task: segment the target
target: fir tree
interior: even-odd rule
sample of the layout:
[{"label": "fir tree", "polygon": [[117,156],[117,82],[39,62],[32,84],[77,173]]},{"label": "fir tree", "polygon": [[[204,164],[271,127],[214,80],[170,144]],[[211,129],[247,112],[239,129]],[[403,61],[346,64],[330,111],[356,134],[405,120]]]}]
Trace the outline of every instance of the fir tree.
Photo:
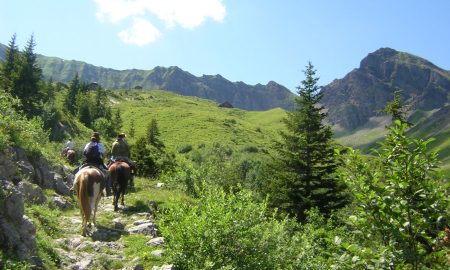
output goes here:
[{"label": "fir tree", "polygon": [[130,123],[129,132],[128,130],[128,135],[130,138],[134,138],[136,130],[135,132],[135,129],[134,118],[131,118]]},{"label": "fir tree", "polygon": [[37,66],[37,56],[34,51],[34,48],[36,44],[33,36],[31,36],[22,54],[21,61],[20,60],[17,79],[12,89],[12,94],[20,99],[22,103],[22,109],[29,118],[41,114],[43,105],[43,97],[41,89],[42,70]]},{"label": "fir tree", "polygon": [[160,139],[159,140],[160,133],[158,128],[156,119],[152,119],[151,123],[150,124],[147,128],[147,142],[152,146],[161,151],[163,151],[161,150],[166,147],[164,145]]},{"label": "fir tree", "polygon": [[9,92],[13,92],[12,91],[13,84],[18,74],[19,62],[20,53],[16,44],[16,34],[14,34],[11,39],[8,45],[6,52],[5,59],[1,65],[0,74],[0,78],[3,89]]},{"label": "fir tree", "polygon": [[70,114],[75,115],[78,109],[76,105],[76,98],[80,90],[80,83],[78,75],[78,73],[76,73],[69,85],[68,93],[67,94],[64,101],[65,107]]},{"label": "fir tree", "polygon": [[113,125],[116,132],[116,133],[120,133],[123,127],[123,121],[121,116],[121,112],[119,108],[115,111],[115,112],[113,120]]},{"label": "fir tree", "polygon": [[280,182],[276,183],[276,193],[282,193],[274,197],[278,206],[297,216],[302,221],[305,216],[305,211],[316,206],[322,212],[328,214],[334,209],[341,207],[346,203],[342,194],[343,186],[337,181],[335,172],[338,167],[338,163],[333,144],[331,127],[322,124],[327,114],[323,112],[323,108],[319,103],[323,96],[317,84],[319,78],[315,77],[315,70],[313,65],[309,62],[304,73],[306,77],[298,88],[298,96],[295,100],[296,104],[295,110],[289,113],[284,120],[288,132],[281,132],[282,141],[277,144],[281,173]]}]

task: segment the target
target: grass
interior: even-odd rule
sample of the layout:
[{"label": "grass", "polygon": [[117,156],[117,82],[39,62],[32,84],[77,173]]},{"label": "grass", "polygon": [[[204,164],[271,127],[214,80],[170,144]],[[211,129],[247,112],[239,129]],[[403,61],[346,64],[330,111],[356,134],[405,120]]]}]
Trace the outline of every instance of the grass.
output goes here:
[{"label": "grass", "polygon": [[[136,134],[135,138],[145,135],[147,127],[152,119],[156,119],[161,135],[161,139],[166,145],[168,149],[174,151],[180,147],[187,145],[197,146],[204,144],[208,146],[218,142],[224,145],[228,145],[238,148],[250,144],[263,148],[267,148],[269,142],[277,137],[278,131],[283,127],[281,120],[284,116],[284,111],[280,109],[260,112],[251,112],[238,109],[220,108],[215,102],[194,97],[183,96],[164,91],[154,90],[152,91],[118,91],[114,100],[114,107],[119,108],[122,113],[125,132],[130,129],[130,119],[134,119]],[[133,137],[128,139],[133,141]]]}]

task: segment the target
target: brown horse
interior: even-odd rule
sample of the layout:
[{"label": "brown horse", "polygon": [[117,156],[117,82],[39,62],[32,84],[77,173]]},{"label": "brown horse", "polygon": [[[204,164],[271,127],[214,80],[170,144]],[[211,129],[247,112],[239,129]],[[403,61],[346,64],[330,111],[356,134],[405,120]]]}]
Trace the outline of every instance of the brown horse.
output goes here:
[{"label": "brown horse", "polygon": [[82,235],[86,237],[87,231],[87,223],[90,222],[91,216],[93,211],[93,217],[92,219],[95,226],[96,222],[96,217],[97,207],[101,197],[101,187],[104,180],[104,176],[97,168],[92,166],[88,166],[83,168],[76,173],[73,187],[76,192],[78,198],[80,209],[80,213],[82,217]]},{"label": "brown horse", "polygon": [[71,149],[68,149],[66,153],[66,158],[70,164],[73,164],[75,161],[76,154],[75,150]]},{"label": "brown horse", "polygon": [[124,196],[127,189],[127,186],[130,179],[130,166],[125,162],[120,161],[116,161],[109,166],[109,173],[112,185],[113,192],[114,197],[113,199],[114,211],[118,211],[118,201],[121,196],[121,204],[124,205]]}]

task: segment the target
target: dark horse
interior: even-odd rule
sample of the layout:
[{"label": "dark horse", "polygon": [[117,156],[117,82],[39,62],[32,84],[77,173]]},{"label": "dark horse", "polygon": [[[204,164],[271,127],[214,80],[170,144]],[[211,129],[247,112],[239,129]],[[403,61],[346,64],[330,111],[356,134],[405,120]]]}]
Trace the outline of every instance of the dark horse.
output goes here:
[{"label": "dark horse", "polygon": [[66,158],[70,164],[74,164],[75,160],[76,154],[75,150],[71,149],[68,149],[65,155],[66,157]]},{"label": "dark horse", "polygon": [[114,211],[118,211],[118,201],[121,195],[121,204],[124,205],[124,196],[127,189],[127,186],[130,179],[130,166],[125,162],[117,161],[112,163],[109,167],[109,173],[112,185],[113,193],[114,197],[113,198]]},{"label": "dark horse", "polygon": [[96,222],[96,217],[97,207],[101,197],[102,185],[104,182],[104,177],[97,167],[89,166],[83,168],[76,173],[74,182],[73,186],[79,201],[80,212],[82,219],[82,235],[86,237],[87,229],[87,223],[90,223],[91,215],[94,214],[92,219],[95,226]]}]

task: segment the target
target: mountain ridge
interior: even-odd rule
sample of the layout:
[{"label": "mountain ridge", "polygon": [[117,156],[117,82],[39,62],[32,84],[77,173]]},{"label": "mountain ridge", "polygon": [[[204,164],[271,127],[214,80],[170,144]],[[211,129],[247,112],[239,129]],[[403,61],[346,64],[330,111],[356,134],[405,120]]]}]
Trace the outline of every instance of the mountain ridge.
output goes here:
[{"label": "mountain ridge", "polygon": [[397,51],[390,48],[381,48],[361,60],[360,67],[353,70],[347,74],[341,79],[337,79],[322,88],[324,96],[322,103],[328,110],[329,114],[328,121],[332,124],[345,129],[353,129],[366,123],[370,117],[376,116],[381,109],[392,99],[395,88],[401,91],[403,102],[410,105],[412,110],[430,110],[440,108],[450,101],[450,71],[445,70],[420,57],[404,52]]}]

